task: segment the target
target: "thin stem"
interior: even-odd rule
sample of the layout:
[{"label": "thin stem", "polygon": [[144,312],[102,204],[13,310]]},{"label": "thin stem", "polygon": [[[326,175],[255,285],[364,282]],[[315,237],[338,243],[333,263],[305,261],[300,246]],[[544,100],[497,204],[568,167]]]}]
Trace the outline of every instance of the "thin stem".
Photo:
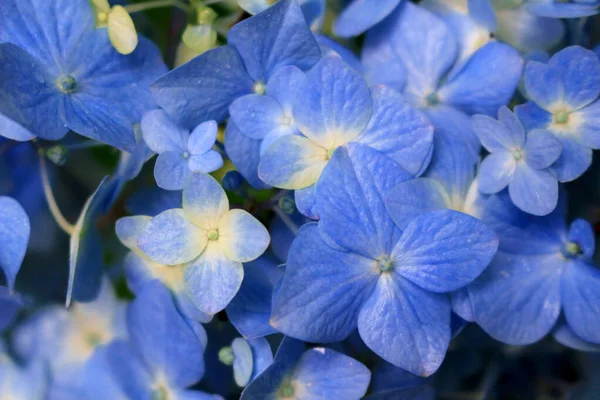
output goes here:
[{"label": "thin stem", "polygon": [[40,164],[40,169],[43,187],[45,196],[51,213],[54,218],[63,231],[65,231],[68,235],[72,235],[74,233],[75,229],[74,225],[70,224],[63,215],[60,210],[57,204],[51,188],[46,160],[44,154],[39,154]]},{"label": "thin stem", "polygon": [[299,229],[298,227],[289,216],[284,212],[278,206],[274,206],[273,209],[274,211],[281,219],[294,235],[296,235]]},{"label": "thin stem", "polygon": [[192,10],[191,7],[184,2],[180,0],[155,0],[142,3],[128,5],[124,6],[125,10],[131,13],[133,13],[153,9],[155,8],[168,7],[172,6],[180,9],[189,14]]}]

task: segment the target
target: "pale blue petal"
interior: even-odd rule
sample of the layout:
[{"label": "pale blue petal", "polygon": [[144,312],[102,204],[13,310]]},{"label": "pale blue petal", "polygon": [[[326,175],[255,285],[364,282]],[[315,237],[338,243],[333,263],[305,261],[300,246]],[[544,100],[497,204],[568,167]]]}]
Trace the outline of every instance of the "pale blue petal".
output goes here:
[{"label": "pale blue petal", "polygon": [[[93,353],[89,360],[85,364],[82,379],[82,385],[86,395],[86,399],[93,400],[101,400],[109,398],[114,399],[124,399],[126,395],[120,385],[119,379],[115,375],[110,362],[110,352],[117,352],[123,350],[121,346],[128,346],[122,341],[115,341],[105,345],[99,346]],[[132,354],[131,364],[135,364],[139,369],[144,368],[134,355]]]},{"label": "pale blue petal", "polygon": [[227,125],[225,136],[225,149],[228,156],[239,171],[253,188],[260,189],[270,188],[270,186],[263,182],[258,176],[258,167],[260,160],[262,144],[260,140],[254,140],[249,138],[239,130],[235,124],[230,120]]},{"label": "pale blue petal", "polygon": [[492,32],[496,32],[496,18],[494,9],[490,0],[468,0],[468,12],[470,17],[479,25],[485,27],[488,31]]},{"label": "pale blue petal", "polygon": [[217,229],[219,220],[229,209],[229,202],[224,190],[221,186],[212,176],[205,174],[193,174],[184,189],[183,194],[183,210],[186,217],[196,225],[206,230]]},{"label": "pale blue petal", "polygon": [[148,216],[132,216],[128,217],[123,217],[116,221],[115,228],[117,236],[123,245],[127,246],[131,250],[137,249],[138,245],[137,246],[138,239],[144,230],[146,229],[152,218]]},{"label": "pale blue petal", "polygon": [[200,380],[204,372],[203,346],[196,334],[176,308],[170,292],[162,285],[156,282],[147,285],[130,304],[127,314],[127,324],[131,342],[152,372],[162,372],[170,385],[177,387],[185,387],[193,384]]},{"label": "pale blue petal", "polygon": [[301,228],[290,250],[285,276],[273,306],[271,325],[286,335],[312,342],[333,342],[345,339],[357,327],[357,318],[360,308],[375,286],[379,274],[375,267],[376,261],[351,253],[344,253],[329,247],[321,238],[316,224],[310,223]]},{"label": "pale blue petal", "polygon": [[550,125],[553,120],[553,114],[541,108],[533,101],[526,102],[527,103],[515,106],[514,111],[526,130],[527,131],[535,129],[546,129]]},{"label": "pale blue petal", "polygon": [[514,178],[515,171],[518,167],[511,153],[507,151],[503,151],[488,155],[483,161],[480,167],[478,178],[479,180],[479,188],[482,193],[489,194],[497,193],[505,188]]},{"label": "pale blue petal", "polygon": [[371,94],[362,76],[355,70],[338,57],[328,57],[319,62],[316,66],[307,73],[306,83],[302,89],[305,96],[298,97],[294,105],[293,114],[295,122],[301,132],[311,140],[328,150],[347,143],[357,137],[366,127],[371,117],[372,109]]},{"label": "pale blue petal", "polygon": [[595,250],[595,234],[593,229],[589,222],[585,220],[581,219],[577,219],[572,222],[568,232],[567,239],[568,241],[577,243],[581,249],[584,256],[590,259],[593,257]]},{"label": "pale blue petal", "polygon": [[19,124],[30,133],[48,140],[56,140],[62,138],[68,131],[64,121],[59,115],[62,99],[60,94],[46,68],[37,60],[20,48],[12,44],[6,43],[0,43],[0,90],[2,94],[0,101],[0,113]]},{"label": "pale blue petal", "polygon": [[581,143],[577,138],[570,135],[555,135],[561,141],[563,148],[561,155],[556,162],[551,165],[550,169],[556,174],[556,178],[561,182],[569,182],[579,177],[590,167],[592,160],[592,150]]},{"label": "pale blue petal", "polygon": [[425,115],[407,104],[399,93],[382,85],[378,85],[371,89],[373,101],[373,114],[365,130],[356,138],[354,142],[362,143],[375,149],[392,159],[408,172],[416,176],[420,175],[425,169],[429,163],[433,146],[433,127]]},{"label": "pale blue petal", "polygon": [[452,311],[458,315],[458,316],[466,321],[470,322],[474,322],[475,317],[473,311],[473,306],[469,296],[468,288],[463,288],[452,293],[451,296]]},{"label": "pale blue petal", "polygon": [[598,9],[596,5],[576,2],[570,3],[566,3],[551,1],[531,1],[526,4],[527,11],[533,14],[550,18],[576,18],[592,16],[598,14]]},{"label": "pale blue petal", "polygon": [[354,0],[342,11],[335,22],[334,28],[334,34],[339,37],[345,38],[357,36],[376,25],[389,15],[400,4],[401,0]]},{"label": "pale blue petal", "polygon": [[[501,121],[485,115],[474,115],[472,118],[472,126],[473,130],[477,135],[484,147],[490,152],[503,151],[511,151],[515,148],[521,148],[525,143],[525,131],[518,121],[509,126]],[[505,106],[499,110],[506,110],[506,113],[511,115],[516,118]],[[517,127],[517,129],[512,128]]]},{"label": "pale blue petal", "polygon": [[407,225],[400,239],[391,253],[391,258],[394,264],[394,272],[429,291],[440,293],[453,291],[465,286],[474,280],[487,266],[494,256],[498,247],[498,239],[495,233],[477,218],[452,210],[436,210],[418,216]]},{"label": "pale blue petal", "polygon": [[[105,366],[109,369],[112,376],[119,386],[126,398],[149,398],[151,395],[152,376],[150,375],[152,371],[144,363],[144,359],[129,341],[121,340],[116,340],[111,342],[106,346],[100,349],[100,353],[104,353]],[[94,371],[84,371],[88,375],[83,378],[87,380],[95,380]],[[99,400],[107,398],[102,396]],[[91,386],[89,389],[93,390]]]},{"label": "pale blue petal", "polygon": [[319,220],[319,215],[317,207],[316,198],[316,185],[312,185],[305,188],[294,191],[294,198],[296,207],[301,214],[311,219],[315,220]]},{"label": "pale blue petal", "polygon": [[395,43],[389,40],[388,37],[391,30],[388,23],[384,21],[379,25],[385,25],[389,27],[385,28],[374,28],[366,35],[361,54],[361,68],[358,70],[362,71],[365,79],[370,86],[378,84],[383,84],[400,92],[403,91],[407,83],[407,71],[403,64],[400,56],[395,49]]},{"label": "pale blue petal", "polygon": [[207,243],[206,233],[191,223],[190,223],[182,209],[172,209],[163,212],[152,219],[150,223],[142,233],[138,240],[138,246],[149,258],[156,262],[167,265],[172,265],[179,264],[190,261],[199,255],[204,249]]},{"label": "pale blue petal", "polygon": [[438,93],[441,102],[459,109],[469,114],[481,113],[487,115],[495,115],[500,106],[508,104],[514,93],[521,77],[523,61],[518,52],[510,46],[496,42],[490,42],[473,54],[460,71],[441,87]]},{"label": "pale blue petal", "polygon": [[551,18],[539,17],[530,13],[523,7],[519,7],[507,9],[496,10],[496,16],[498,24],[497,36],[502,40],[513,46],[523,53],[536,50],[549,50],[558,44],[565,34],[565,29],[563,21]]},{"label": "pale blue petal", "polygon": [[596,101],[588,106],[571,114],[573,118],[577,118],[582,120],[582,124],[578,126],[578,130],[580,133],[580,141],[585,146],[594,149],[600,148],[600,101]]},{"label": "pale blue petal", "polygon": [[261,95],[251,94],[240,98],[233,102],[229,109],[231,117],[231,121],[249,138],[258,140],[263,139],[270,132],[280,127],[285,117],[284,112],[279,102],[273,98],[267,95]]},{"label": "pale blue petal", "polygon": [[544,130],[532,130],[527,135],[527,141],[524,150],[525,161],[533,168],[538,169],[543,169],[547,168],[558,159],[562,151],[562,144],[551,132]]},{"label": "pale blue petal", "polygon": [[268,0],[238,0],[237,2],[242,9],[252,15],[257,14],[267,9],[270,5]]},{"label": "pale blue petal", "polygon": [[154,169],[154,175],[158,186],[163,189],[168,190],[182,190],[190,176],[190,169],[187,160],[184,158],[182,153],[173,151],[166,151],[157,157]]},{"label": "pale blue petal", "polygon": [[596,343],[600,343],[600,271],[594,266],[579,260],[575,260],[565,263],[563,271],[561,291],[562,297],[562,302],[566,319],[569,325],[578,336],[587,341]]},{"label": "pale blue petal", "polygon": [[371,374],[368,368],[356,360],[350,357],[327,348],[317,347],[305,352],[300,358],[290,378],[298,392],[299,398],[308,400],[327,399],[338,399],[357,400],[362,398],[365,394],[369,385]]},{"label": "pale blue petal", "polygon": [[546,256],[515,256],[499,252],[494,261],[474,283],[469,286],[469,292],[473,306],[476,322],[492,337],[507,344],[522,345],[536,342],[549,333],[556,322],[560,313],[561,302],[560,287],[560,265],[563,261],[561,255],[553,254]]},{"label": "pale blue petal", "polygon": [[435,210],[448,208],[451,200],[445,188],[439,181],[429,178],[417,178],[401,183],[389,191],[385,198],[385,203],[390,216],[397,225],[403,230],[409,222],[417,216],[426,212]]},{"label": "pale blue petal", "polygon": [[376,259],[389,253],[400,236],[401,232],[391,219],[385,207],[384,197],[390,189],[413,177],[390,160],[375,150],[360,144],[350,144],[336,151],[316,187],[317,206],[320,216],[320,228],[340,246],[366,257]]},{"label": "pale blue petal", "polygon": [[542,108],[548,111],[554,105],[561,102],[564,98],[565,90],[564,81],[558,70],[549,66],[549,65],[534,61],[528,62],[524,72],[525,86],[529,98]]},{"label": "pale blue petal", "polygon": [[[441,105],[436,107],[424,109],[427,116],[434,125],[435,129],[434,136],[434,146],[433,159],[430,166],[436,163],[436,158],[440,158],[440,154],[444,154],[443,159],[446,160],[451,154],[458,153],[462,154],[458,160],[470,161],[476,163],[479,158],[482,147],[479,139],[472,129],[471,124],[471,118],[463,112],[451,107]],[[465,146],[456,145],[457,141],[462,141],[467,148],[460,148]],[[445,150],[445,146],[452,146],[451,151],[447,152]],[[470,153],[469,157],[466,157],[466,152]],[[439,143],[444,141],[444,144]]]},{"label": "pale blue petal", "polygon": [[344,61],[355,69],[359,71],[363,71],[363,67],[359,58],[351,49],[324,35],[323,34],[315,33],[315,37],[321,48],[322,56],[323,58],[331,56],[337,56],[341,57]]},{"label": "pale blue petal", "polygon": [[290,113],[297,96],[300,94],[300,91],[305,84],[306,78],[305,73],[297,67],[292,65],[288,65],[280,68],[269,78],[266,88],[266,94],[271,97],[277,100],[286,113]]},{"label": "pale blue petal", "polygon": [[187,144],[189,131],[176,125],[174,121],[170,118],[168,114],[162,110],[154,110],[145,114],[142,118],[141,123],[141,127],[143,138],[145,142],[151,150],[157,153],[163,153],[169,151],[177,152],[181,153],[187,149]]},{"label": "pale blue petal", "polygon": [[255,339],[248,340],[248,342],[252,351],[253,359],[253,364],[254,364],[251,378],[251,382],[253,380],[265,371],[273,362],[273,354],[269,342],[264,338],[257,338]]},{"label": "pale blue petal", "polygon": [[196,259],[185,266],[184,273],[184,278],[186,291],[196,306],[203,312],[209,314],[215,314],[225,308],[237,293],[241,285],[244,275],[243,267],[241,263],[228,259],[222,252],[217,243],[213,242],[209,242],[203,253]]},{"label": "pale blue petal", "polygon": [[565,346],[573,348],[581,351],[592,352],[600,352],[600,344],[588,342],[584,340],[575,334],[568,324],[565,323],[555,330],[553,334],[554,339],[558,342]]},{"label": "pale blue petal", "polygon": [[189,158],[187,163],[190,171],[197,173],[209,173],[215,171],[219,169],[223,166],[223,159],[220,153],[214,150],[210,150],[203,154],[197,155],[193,155]]},{"label": "pale blue petal", "polygon": [[561,50],[552,57],[548,62],[548,66],[556,70],[564,83],[564,103],[575,110],[584,107],[597,99],[600,94],[600,60],[595,53],[579,46],[571,46]]},{"label": "pale blue petal", "polygon": [[297,134],[298,132],[297,128],[293,125],[280,125],[273,130],[267,133],[267,134],[262,141],[260,145],[260,155],[262,156],[270,146],[274,143],[280,138],[287,135],[293,134]]},{"label": "pale blue petal", "polygon": [[522,210],[529,213],[540,216],[546,215],[553,211],[556,207],[558,202],[558,183],[555,176],[548,170],[534,170],[526,164],[522,163],[516,167],[513,179],[509,186],[510,197],[514,204]]},{"label": "pale blue petal", "polygon": [[428,376],[434,373],[442,363],[450,340],[450,303],[447,296],[428,292],[405,279],[384,273],[379,280],[375,289],[361,310],[358,319],[359,334],[367,346],[385,360],[416,375]]},{"label": "pale blue petal", "polygon": [[0,113],[0,135],[12,140],[19,141],[26,141],[34,139],[35,135],[33,134],[27,129],[20,124],[7,117]]},{"label": "pale blue petal", "polygon": [[249,344],[244,338],[235,338],[232,343],[231,346],[234,358],[232,367],[236,384],[240,387],[245,387],[250,381],[253,369],[253,355]]},{"label": "pale blue petal", "polygon": [[238,23],[228,32],[228,43],[239,52],[249,74],[253,79],[264,83],[281,67],[288,65],[294,65],[303,70],[311,68],[320,58],[320,49],[314,38],[296,1],[282,0],[261,13]]},{"label": "pale blue petal", "polygon": [[10,197],[0,196],[0,235],[0,267],[3,271],[9,288],[13,289],[17,273],[20,269],[25,255],[31,231],[30,222],[29,218],[25,211],[18,202]]},{"label": "pale blue petal", "polygon": [[224,46],[208,51],[170,72],[156,81],[151,87],[152,94],[156,102],[183,126],[190,129],[207,120],[215,120],[221,123],[228,115],[228,108],[235,99],[252,92],[253,80],[248,76],[240,56],[236,50],[229,46]]},{"label": "pale blue petal", "polygon": [[221,250],[228,259],[239,262],[249,262],[259,257],[267,248],[270,241],[270,237],[266,228],[253,216],[244,210],[238,209],[233,209],[224,214],[219,221],[218,230],[218,243]]}]

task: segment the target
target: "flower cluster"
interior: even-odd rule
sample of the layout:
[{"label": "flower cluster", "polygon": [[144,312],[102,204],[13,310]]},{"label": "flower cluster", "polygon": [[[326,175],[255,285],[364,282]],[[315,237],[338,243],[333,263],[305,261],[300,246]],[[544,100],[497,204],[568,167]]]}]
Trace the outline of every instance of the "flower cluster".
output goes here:
[{"label": "flower cluster", "polygon": [[[595,225],[600,219],[593,149],[600,149],[600,51],[586,49],[596,38],[591,27],[600,8],[597,0],[452,1],[364,0],[229,0],[215,1],[2,0],[0,7],[0,269],[0,399],[151,399],[155,400],[226,399],[434,399],[438,390],[463,399],[475,380],[483,397],[498,393],[544,397],[537,389],[511,387],[499,375],[514,365],[516,358],[556,353],[557,343],[580,357],[600,350],[600,270],[595,255]],[[516,352],[506,346],[536,344],[538,350]],[[152,9],[162,7],[171,11],[155,15]]]}]

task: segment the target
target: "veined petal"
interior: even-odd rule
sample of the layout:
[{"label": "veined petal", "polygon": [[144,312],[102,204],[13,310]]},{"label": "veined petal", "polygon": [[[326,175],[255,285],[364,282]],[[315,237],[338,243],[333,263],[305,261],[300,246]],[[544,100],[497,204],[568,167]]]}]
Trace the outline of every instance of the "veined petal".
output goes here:
[{"label": "veined petal", "polygon": [[251,94],[242,97],[233,102],[229,109],[231,117],[231,119],[242,132],[251,139],[263,139],[267,134],[281,125],[284,117],[284,112],[279,102],[268,95],[263,95]]},{"label": "veined petal", "polygon": [[168,151],[158,155],[154,168],[154,175],[158,186],[166,190],[182,190],[190,176],[190,171],[187,161],[180,152]]},{"label": "veined petal", "polygon": [[503,110],[503,119],[508,121],[497,120],[485,115],[474,115],[472,118],[472,128],[486,149],[491,152],[500,151],[509,151],[515,148],[521,148],[525,143],[525,132],[515,116],[504,106],[499,110]]},{"label": "veined petal", "polygon": [[546,215],[553,211],[556,207],[558,202],[558,182],[553,174],[548,170],[535,170],[524,163],[520,163],[515,170],[513,179],[509,186],[510,197],[517,207],[524,211],[532,214],[541,216]]},{"label": "veined petal", "polygon": [[600,271],[594,266],[579,260],[566,262],[562,278],[562,285],[561,289],[563,306],[566,318],[569,325],[578,336],[587,341],[596,343],[600,343]]},{"label": "veined petal", "polygon": [[196,225],[204,230],[217,229],[218,222],[229,209],[229,202],[223,189],[219,183],[210,175],[199,173],[195,173],[189,180],[185,186],[183,192],[183,210],[187,218]]},{"label": "veined petal", "polygon": [[123,245],[127,246],[131,250],[137,249],[138,245],[137,243],[139,237],[151,221],[153,217],[145,216],[131,216],[129,217],[123,217],[116,221],[115,228],[117,236]]},{"label": "veined petal", "polygon": [[209,173],[217,170],[223,166],[223,159],[220,153],[214,150],[210,150],[204,154],[198,155],[192,155],[188,160],[188,165],[189,169],[193,172],[200,173]]},{"label": "veined petal", "polygon": [[584,256],[590,259],[593,257],[595,250],[595,234],[593,229],[589,222],[585,220],[581,219],[577,219],[572,222],[568,232],[567,240],[571,242],[577,243],[581,250]]},{"label": "veined petal", "polygon": [[219,222],[218,229],[219,234],[218,243],[221,250],[229,260],[241,262],[249,262],[259,257],[268,247],[270,240],[269,234],[265,227],[255,218],[245,210],[235,209],[229,211],[223,215]]},{"label": "veined petal", "polygon": [[571,135],[555,135],[561,141],[563,149],[559,158],[549,167],[555,174],[559,182],[569,182],[579,177],[590,167],[592,160],[592,150],[583,144],[578,138]]},{"label": "veined petal", "polygon": [[554,104],[559,103],[563,100],[565,92],[564,81],[558,70],[549,66],[549,65],[534,61],[529,61],[526,67],[524,75],[526,91],[530,99],[545,110],[549,110]]},{"label": "veined petal", "polygon": [[527,140],[524,150],[524,157],[527,164],[536,169],[543,169],[547,168],[558,159],[562,151],[562,143],[549,131],[536,129],[528,133]]},{"label": "veined petal", "polygon": [[385,0],[381,1],[375,0],[355,0],[342,11],[335,22],[334,29],[335,36],[346,38],[359,35],[383,20],[386,17],[400,4],[401,0]]},{"label": "veined petal", "polygon": [[0,196],[0,235],[0,267],[4,272],[8,286],[12,290],[14,287],[15,279],[25,255],[31,230],[29,218],[25,211],[18,202],[10,197],[4,196]]},{"label": "veined petal", "polygon": [[182,152],[186,150],[189,133],[186,129],[177,126],[167,113],[162,110],[154,110],[147,113],[142,117],[141,124],[141,128],[144,141],[153,152],[160,153],[171,151]]},{"label": "veined petal", "polygon": [[478,177],[479,181],[479,188],[482,193],[489,194],[497,193],[505,188],[514,178],[513,178],[517,165],[511,153],[507,151],[502,151],[488,155],[483,161],[481,165]]}]

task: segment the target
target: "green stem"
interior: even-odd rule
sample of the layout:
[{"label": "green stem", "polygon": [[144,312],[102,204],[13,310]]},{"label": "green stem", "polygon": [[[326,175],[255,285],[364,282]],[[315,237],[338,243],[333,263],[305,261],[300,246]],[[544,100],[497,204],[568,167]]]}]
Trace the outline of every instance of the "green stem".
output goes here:
[{"label": "green stem", "polygon": [[63,231],[65,231],[68,235],[72,235],[74,233],[75,229],[74,225],[70,224],[63,215],[60,210],[53,194],[52,189],[49,178],[47,165],[45,157],[43,154],[39,154],[40,164],[40,169],[44,193],[51,213],[54,218]]},{"label": "green stem", "polygon": [[179,8],[187,13],[191,13],[192,10],[190,6],[184,2],[180,0],[154,0],[147,2],[127,5],[124,7],[127,12],[132,13],[163,7],[171,7],[171,6]]}]

